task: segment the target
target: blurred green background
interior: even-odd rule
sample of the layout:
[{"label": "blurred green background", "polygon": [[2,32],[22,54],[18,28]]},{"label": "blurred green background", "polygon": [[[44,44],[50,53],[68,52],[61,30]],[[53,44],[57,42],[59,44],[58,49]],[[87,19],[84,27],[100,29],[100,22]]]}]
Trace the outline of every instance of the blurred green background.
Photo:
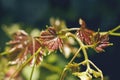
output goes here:
[{"label": "blurred green background", "polygon": [[[89,28],[97,31],[98,27],[99,29],[100,27],[101,31],[105,31],[113,28],[119,25],[120,25],[120,0],[0,0],[0,26],[6,25],[10,25],[16,23],[22,24],[23,29],[26,28],[37,28],[41,29],[45,28],[46,25],[49,25],[49,18],[52,17],[58,18],[62,19],[66,21],[68,27],[79,27],[78,21],[80,17],[81,18],[86,21],[87,25]],[[104,75],[109,76],[110,80],[117,80],[119,79],[120,67],[120,38],[118,37],[112,37],[111,36],[110,41],[114,43],[114,46],[110,47],[106,49],[105,48],[106,52],[99,54],[97,54],[90,56],[90,59],[103,71]],[[2,52],[4,48],[6,41],[10,40],[0,27],[0,52]]]}]

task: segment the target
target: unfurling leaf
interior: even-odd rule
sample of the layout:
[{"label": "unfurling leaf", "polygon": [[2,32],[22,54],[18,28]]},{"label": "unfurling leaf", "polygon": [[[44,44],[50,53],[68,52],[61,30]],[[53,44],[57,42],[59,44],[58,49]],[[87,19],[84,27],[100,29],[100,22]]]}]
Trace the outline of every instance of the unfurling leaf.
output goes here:
[{"label": "unfurling leaf", "polygon": [[92,39],[94,31],[91,30],[86,28],[86,26],[85,22],[81,19],[80,18],[80,23],[81,27],[80,28],[77,32],[76,34],[79,39],[80,37],[80,39],[84,44],[88,45],[92,44]]},{"label": "unfurling leaf", "polygon": [[95,43],[95,50],[98,52],[103,52],[105,50],[103,49],[111,45],[109,42],[109,36],[110,35],[106,34],[103,35],[98,32],[94,35],[94,39],[93,43]]}]

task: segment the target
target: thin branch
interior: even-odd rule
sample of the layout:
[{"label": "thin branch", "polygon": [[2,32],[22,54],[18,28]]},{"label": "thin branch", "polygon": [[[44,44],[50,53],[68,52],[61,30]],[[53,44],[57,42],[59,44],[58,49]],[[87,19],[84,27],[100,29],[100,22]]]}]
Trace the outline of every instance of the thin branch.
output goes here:
[{"label": "thin branch", "polygon": [[79,65],[79,66],[83,64],[83,66],[86,62],[86,60],[83,61],[77,64]]},{"label": "thin branch", "polygon": [[85,61],[87,61],[86,63],[87,65],[88,70],[90,67],[88,60],[89,60],[88,57],[87,52],[84,46],[82,49],[85,59]]},{"label": "thin branch", "polygon": [[68,29],[64,29],[60,31],[62,32],[67,31],[73,31],[81,29],[79,28],[72,28]]},{"label": "thin branch", "polygon": [[35,66],[36,62],[36,59],[38,58],[36,58],[33,66],[32,69],[30,77],[30,80],[32,80],[32,78]]},{"label": "thin branch", "polygon": [[71,64],[76,57],[80,51],[82,47],[80,47],[73,57],[68,64]]},{"label": "thin branch", "polygon": [[108,32],[112,33],[118,30],[119,28],[120,30],[120,25],[118,26]]},{"label": "thin branch", "polygon": [[61,75],[60,80],[64,80],[65,76],[65,71],[66,73],[67,68],[63,68],[65,69],[63,70]]},{"label": "thin branch", "polygon": [[114,33],[110,32],[109,34],[113,36],[120,36],[120,33]]},{"label": "thin branch", "polygon": [[[36,55],[34,56],[35,60],[33,58],[34,62],[33,67],[31,72],[30,79],[31,80],[32,80],[32,78],[35,66],[37,60],[37,56]],[[33,49],[33,53],[35,53],[35,41],[32,37]]]}]

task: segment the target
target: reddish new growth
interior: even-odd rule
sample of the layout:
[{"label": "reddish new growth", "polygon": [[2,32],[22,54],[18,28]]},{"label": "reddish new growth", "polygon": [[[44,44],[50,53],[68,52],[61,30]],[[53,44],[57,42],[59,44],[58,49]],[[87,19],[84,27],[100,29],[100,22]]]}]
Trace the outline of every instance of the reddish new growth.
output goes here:
[{"label": "reddish new growth", "polygon": [[13,58],[13,59],[17,59],[11,63],[14,64],[18,63],[21,64],[22,63],[26,60],[27,50],[28,50],[27,46],[29,42],[29,38],[28,34],[24,31],[23,30],[19,30],[19,31],[13,34],[13,40],[9,41],[8,44],[9,45],[11,46],[11,49],[7,52],[13,55],[9,55],[14,57],[17,56],[17,58]]},{"label": "reddish new growth", "polygon": [[100,35],[100,33],[98,31],[97,34],[94,35],[94,42],[96,45],[95,50],[98,52],[103,52],[105,50],[103,49],[107,47],[110,46],[109,39],[109,35],[108,34]]},{"label": "reddish new growth", "polygon": [[15,52],[17,50],[18,53],[18,49],[20,52],[21,50],[22,49],[27,46],[28,42],[29,42],[28,39],[29,38],[27,33],[25,31],[21,30],[19,30],[19,31],[13,34],[13,40],[10,41],[6,44],[11,45],[11,49],[10,52]]},{"label": "reddish new growth", "polygon": [[46,48],[45,47],[48,49],[53,51],[58,49],[62,47],[62,43],[63,43],[62,39],[58,36],[55,28],[54,27],[50,27],[46,30],[41,32],[41,33],[40,37],[32,37],[28,35],[25,31],[21,30],[15,33],[13,37],[13,40],[12,40],[7,44],[11,45],[11,50],[10,48],[9,53],[12,53],[13,57],[15,55],[17,56],[15,60],[16,61],[12,61],[12,64],[19,64],[23,63],[27,60],[28,56],[26,55],[30,54],[32,56],[40,47],[42,48],[38,55],[32,59],[30,63],[32,63],[33,64],[36,58],[36,64],[40,63],[42,59],[43,55],[43,53],[46,51],[42,50]]},{"label": "reddish new growth", "polygon": [[80,22],[79,22],[81,26],[81,27],[77,32],[77,34],[76,34],[79,39],[86,45],[94,45],[94,49],[98,52],[100,52],[104,51],[104,48],[110,46],[109,39],[109,35],[107,34],[102,35],[98,32],[96,32],[86,28],[86,23],[81,19],[80,18]]},{"label": "reddish new growth", "polygon": [[[21,30],[19,30],[19,31],[13,34],[13,40],[12,40],[9,42],[8,43],[11,47],[12,48],[8,51],[11,55],[12,54],[13,57],[17,56],[16,57],[15,59],[14,57],[15,61],[10,62],[13,64],[20,64],[24,63],[27,59],[28,58],[27,55],[29,54],[33,55],[41,46],[41,45],[37,40],[37,38],[32,37],[28,35],[25,31]],[[42,59],[42,51],[40,51],[38,56],[36,57],[38,58],[36,62],[36,63],[40,63]],[[32,62],[34,59],[33,57]]]},{"label": "reddish new growth", "polygon": [[43,45],[49,49],[50,50],[56,50],[62,47],[62,43],[63,43],[62,39],[58,36],[55,28],[54,27],[50,27],[46,30],[41,32],[40,39],[41,43],[42,41],[42,45]]}]

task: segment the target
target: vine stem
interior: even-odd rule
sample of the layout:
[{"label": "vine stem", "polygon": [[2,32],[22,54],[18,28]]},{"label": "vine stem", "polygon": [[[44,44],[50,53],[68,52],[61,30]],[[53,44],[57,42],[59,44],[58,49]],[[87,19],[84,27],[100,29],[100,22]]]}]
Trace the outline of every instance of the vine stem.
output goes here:
[{"label": "vine stem", "polygon": [[[30,80],[32,80],[32,78],[35,66],[37,60],[36,56],[37,58],[36,54],[33,59],[34,64],[33,65],[30,77]],[[35,41],[32,37],[33,49],[33,53],[35,53]],[[35,59],[35,60],[34,61],[34,59]]]},{"label": "vine stem", "polygon": [[32,78],[35,66],[36,62],[36,59],[38,58],[36,58],[33,66],[32,69],[30,77],[30,80],[32,80]]},{"label": "vine stem", "polygon": [[118,30],[119,28],[120,30],[120,25],[118,26],[108,32],[112,33]]},{"label": "vine stem", "polygon": [[[86,61],[88,61],[88,56],[86,50],[86,49],[87,48],[79,38],[78,40],[78,36],[77,38],[74,34],[71,33],[68,33],[67,36],[71,36],[75,38],[78,42],[80,46],[81,49],[80,50],[82,49],[84,56]],[[89,69],[90,65],[89,67],[89,62],[87,62],[87,66]],[[78,53],[79,53],[79,52],[78,51]]]},{"label": "vine stem", "polygon": [[120,36],[120,33],[114,33],[110,32],[109,34],[113,36]]},{"label": "vine stem", "polygon": [[90,69],[90,66],[88,60],[89,60],[88,57],[87,53],[84,46],[83,48],[82,48],[82,49],[85,59],[86,62],[87,60],[86,65],[87,63],[87,68]]},{"label": "vine stem", "polygon": [[25,63],[22,63],[24,64],[20,66],[13,74],[10,78],[9,80],[13,80],[12,79],[16,73],[21,71],[21,69],[27,65],[33,58],[34,57],[40,52],[41,48],[41,47],[28,59]]},{"label": "vine stem", "polygon": [[73,31],[81,29],[79,28],[72,28],[68,29],[64,29],[60,31],[62,32],[67,31],[65,32],[69,31]]},{"label": "vine stem", "polygon": [[113,36],[120,36],[120,33],[115,33],[115,30],[116,32],[119,28],[120,30],[120,25],[116,27],[113,29],[108,31],[109,34]]},{"label": "vine stem", "polygon": [[[78,54],[80,52],[81,48],[82,47],[80,47],[75,54],[68,64],[71,64]],[[67,69],[68,68],[64,68],[63,72],[62,72],[60,80],[64,80],[64,79],[65,75],[64,77],[65,72]]]},{"label": "vine stem", "polygon": [[120,36],[120,33],[117,33],[109,31],[107,32],[100,32],[100,34],[105,35],[103,34],[108,34],[112,36]]},{"label": "vine stem", "polygon": [[[68,36],[70,36],[76,39],[80,46],[80,47],[73,57],[68,64],[72,63],[73,61],[76,57],[80,51],[82,49],[85,59],[86,62],[87,60],[86,65],[87,63],[87,68],[91,68],[90,67],[88,60],[88,56],[85,48],[87,48],[82,42],[81,40],[77,38],[74,34],[70,33],[66,33],[66,36],[70,37]],[[64,77],[65,71],[68,69],[66,68],[65,68],[62,73],[60,80],[64,80],[64,79],[65,75]]]},{"label": "vine stem", "polygon": [[107,34],[108,34],[112,36],[120,36],[120,33],[114,32],[120,29],[120,25],[116,27],[111,30],[104,32],[100,32],[100,34],[104,34],[102,35]]},{"label": "vine stem", "polygon": [[75,54],[68,64],[71,64],[76,57],[80,51],[82,47],[80,47]]},{"label": "vine stem", "polygon": [[64,70],[63,70],[61,75],[60,80],[64,80],[65,76],[65,72],[67,69],[68,68],[64,68]]}]

